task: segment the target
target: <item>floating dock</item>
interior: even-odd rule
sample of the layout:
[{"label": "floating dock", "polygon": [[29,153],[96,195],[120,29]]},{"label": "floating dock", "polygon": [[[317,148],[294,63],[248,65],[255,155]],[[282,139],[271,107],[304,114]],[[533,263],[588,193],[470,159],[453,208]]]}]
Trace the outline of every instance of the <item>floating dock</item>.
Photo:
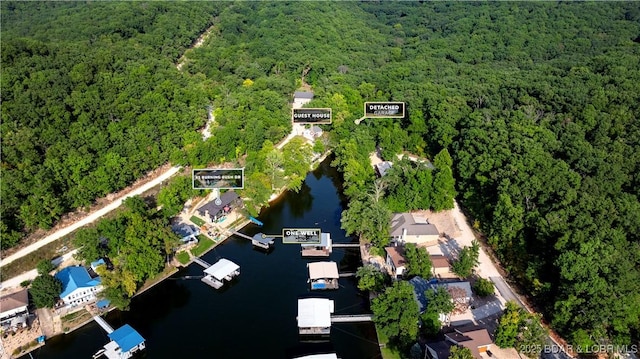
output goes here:
[{"label": "floating dock", "polygon": [[127,324],[115,330],[100,316],[94,316],[93,318],[107,333],[111,341],[92,356],[95,359],[99,358],[104,356],[109,359],[127,359],[132,357],[137,352],[145,349],[145,340],[137,331]]},{"label": "floating dock", "polygon": [[225,283],[232,280],[240,274],[240,267],[235,263],[227,259],[221,259],[213,265],[211,265],[201,259],[196,257],[193,261],[204,267],[205,276],[200,280],[203,282],[217,289],[221,288]]},{"label": "floating dock", "polygon": [[332,252],[332,241],[329,233],[321,233],[320,244],[301,244],[301,255],[304,257],[328,257]]},{"label": "floating dock", "polygon": [[332,315],[331,318],[331,323],[343,323],[364,322],[370,322],[374,319],[373,318],[372,314],[360,314],[356,315]]},{"label": "floating dock", "polygon": [[270,237],[268,237],[262,233],[258,233],[252,237],[252,243],[254,246],[259,247],[265,249],[271,249],[275,242],[274,238]]},{"label": "floating dock", "polygon": [[309,282],[312,290],[317,290],[338,289],[339,287],[338,281],[339,277],[338,268],[336,262],[315,262],[307,264],[309,272]]},{"label": "floating dock", "polygon": [[300,334],[311,335],[326,335],[330,334],[331,320],[331,315],[334,311],[334,304],[333,300],[322,298],[307,298],[298,300],[298,314],[297,319],[299,331]]}]

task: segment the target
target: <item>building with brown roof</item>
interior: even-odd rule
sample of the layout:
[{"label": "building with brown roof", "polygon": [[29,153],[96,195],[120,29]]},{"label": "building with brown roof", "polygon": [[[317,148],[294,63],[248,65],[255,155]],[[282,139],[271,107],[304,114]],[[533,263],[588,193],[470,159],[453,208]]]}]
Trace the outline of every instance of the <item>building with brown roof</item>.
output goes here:
[{"label": "building with brown roof", "polygon": [[441,255],[430,255],[430,259],[432,264],[432,273],[434,277],[437,277],[448,274],[451,272],[450,262],[445,256]]},{"label": "building with brown roof", "polygon": [[454,327],[452,331],[444,334],[445,340],[469,349],[475,358],[480,359],[481,357],[481,353],[486,353],[487,351],[493,343],[487,330],[482,327],[474,325],[467,325],[469,326]]},{"label": "building with brown roof", "polygon": [[406,270],[406,263],[404,247],[398,246],[385,247],[386,255],[386,263],[390,270],[392,278],[395,279],[402,278]]},{"label": "building with brown roof", "polygon": [[10,328],[16,328],[19,326],[25,326],[28,315],[28,293],[26,289],[1,297],[0,298],[0,324],[2,329],[6,330]]}]

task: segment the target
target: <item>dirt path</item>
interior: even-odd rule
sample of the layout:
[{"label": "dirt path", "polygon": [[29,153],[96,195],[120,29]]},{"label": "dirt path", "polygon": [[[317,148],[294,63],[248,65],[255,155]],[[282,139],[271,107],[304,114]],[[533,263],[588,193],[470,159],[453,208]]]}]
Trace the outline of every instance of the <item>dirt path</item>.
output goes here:
[{"label": "dirt path", "polygon": [[57,230],[42,239],[19,250],[17,252],[2,259],[0,266],[8,264],[15,260],[35,251],[44,246],[86,225],[91,223],[122,205],[124,199],[132,196],[139,195],[160,184],[180,171],[180,167],[171,167],[162,174],[130,191],[125,195],[121,196],[102,208],[92,212],[83,218],[68,226]]},{"label": "dirt path", "polygon": [[192,46],[188,48],[185,52],[180,58],[176,64],[176,68],[181,71],[181,70],[183,66],[186,61],[186,56],[187,51],[202,46],[206,40],[210,35],[213,29],[216,25],[214,24],[205,30],[198,38],[193,44]]}]

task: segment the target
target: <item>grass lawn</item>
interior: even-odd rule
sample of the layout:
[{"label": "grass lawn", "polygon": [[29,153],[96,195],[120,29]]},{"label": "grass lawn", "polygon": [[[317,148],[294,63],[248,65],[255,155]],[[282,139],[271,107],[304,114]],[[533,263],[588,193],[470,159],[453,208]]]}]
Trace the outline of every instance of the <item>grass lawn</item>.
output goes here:
[{"label": "grass lawn", "polygon": [[387,346],[388,342],[388,338],[378,330],[377,325],[376,327],[376,331],[378,339],[378,341],[381,346],[380,348],[382,356],[383,359],[400,359],[402,358],[399,352],[394,348]]},{"label": "grass lawn", "polygon": [[190,219],[190,221],[197,225],[199,227],[203,226],[205,223],[205,221],[198,217],[194,216],[193,215]]},{"label": "grass lawn", "polygon": [[199,240],[198,244],[190,250],[193,255],[198,257],[204,253],[213,246],[215,242],[212,240],[203,236],[198,236]]},{"label": "grass lawn", "polygon": [[188,253],[184,251],[177,253],[176,256],[177,259],[181,264],[186,265],[188,262],[189,264],[190,257]]}]

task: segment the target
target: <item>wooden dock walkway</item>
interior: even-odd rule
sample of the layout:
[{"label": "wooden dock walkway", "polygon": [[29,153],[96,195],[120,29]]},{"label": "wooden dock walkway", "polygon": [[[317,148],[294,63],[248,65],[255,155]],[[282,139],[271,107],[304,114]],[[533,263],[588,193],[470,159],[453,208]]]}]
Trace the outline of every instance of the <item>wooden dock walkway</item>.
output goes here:
[{"label": "wooden dock walkway", "polygon": [[372,314],[360,314],[356,315],[332,315],[331,318],[331,322],[334,323],[342,323],[365,322],[371,322],[373,319]]},{"label": "wooden dock walkway", "polygon": [[337,248],[359,248],[361,244],[357,243],[332,243],[332,247]]},{"label": "wooden dock walkway", "polygon": [[253,238],[249,236],[239,232],[235,231],[230,231],[231,234],[239,237],[247,239],[253,241]]},{"label": "wooden dock walkway", "polygon": [[344,273],[340,273],[339,276],[341,278],[347,277],[351,277],[356,276],[356,272],[346,272]]},{"label": "wooden dock walkway", "polygon": [[192,259],[193,261],[201,266],[206,269],[207,268],[211,267],[211,264],[210,264],[198,257],[193,257]]},{"label": "wooden dock walkway", "polygon": [[102,317],[98,316],[93,316],[93,320],[107,332],[107,334],[114,332],[114,330]]}]

